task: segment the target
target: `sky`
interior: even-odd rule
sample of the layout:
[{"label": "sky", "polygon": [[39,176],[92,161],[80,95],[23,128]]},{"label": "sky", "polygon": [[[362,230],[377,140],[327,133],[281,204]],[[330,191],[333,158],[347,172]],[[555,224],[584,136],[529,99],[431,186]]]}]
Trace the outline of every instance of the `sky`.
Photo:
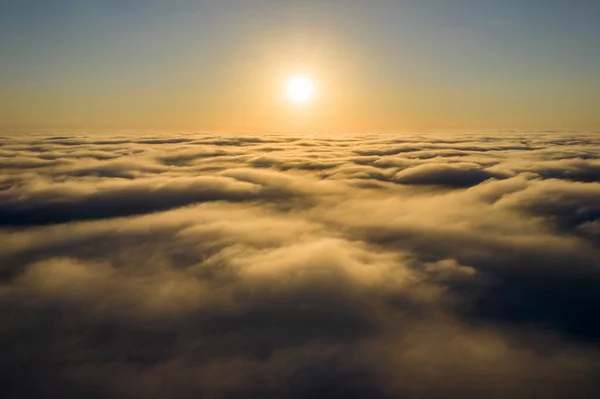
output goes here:
[{"label": "sky", "polygon": [[[600,129],[600,23],[600,2],[593,0],[448,0],[344,1],[238,0],[209,1],[107,0],[0,0],[0,125],[4,127],[104,127],[185,128],[233,131],[366,131],[423,128],[561,128]],[[318,93],[310,105],[292,105],[282,94],[286,80],[299,72],[313,77]]]}]

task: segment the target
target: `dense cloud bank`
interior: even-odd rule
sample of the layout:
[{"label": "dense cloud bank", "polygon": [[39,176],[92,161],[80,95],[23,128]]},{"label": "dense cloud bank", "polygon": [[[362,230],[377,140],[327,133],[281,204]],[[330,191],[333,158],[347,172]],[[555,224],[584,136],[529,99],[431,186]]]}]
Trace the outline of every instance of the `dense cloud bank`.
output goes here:
[{"label": "dense cloud bank", "polygon": [[289,398],[600,398],[600,134],[578,132],[505,132],[356,135],[245,135],[102,133],[6,133],[0,140],[0,397],[6,398]]}]

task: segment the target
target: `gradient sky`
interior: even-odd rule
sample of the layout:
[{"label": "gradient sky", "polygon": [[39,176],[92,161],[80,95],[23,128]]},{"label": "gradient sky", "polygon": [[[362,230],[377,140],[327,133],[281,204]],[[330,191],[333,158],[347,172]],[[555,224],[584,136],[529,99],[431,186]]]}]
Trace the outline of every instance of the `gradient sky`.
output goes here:
[{"label": "gradient sky", "polygon": [[[151,127],[196,128],[222,130],[369,130],[417,128],[600,128],[600,0],[397,0],[393,1],[289,0],[194,1],[190,0],[0,0],[0,124],[6,126]],[[298,72],[313,74],[319,88],[318,96],[310,106],[297,107],[283,100],[282,89],[287,77]]]}]

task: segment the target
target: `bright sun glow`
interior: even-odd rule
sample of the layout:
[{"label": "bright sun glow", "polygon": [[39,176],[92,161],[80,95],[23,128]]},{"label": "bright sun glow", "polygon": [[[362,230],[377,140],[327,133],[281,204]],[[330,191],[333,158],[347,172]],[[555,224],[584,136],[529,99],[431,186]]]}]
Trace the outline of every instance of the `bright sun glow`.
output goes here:
[{"label": "bright sun glow", "polygon": [[287,83],[286,88],[286,93],[289,100],[295,103],[306,103],[310,101],[314,97],[315,91],[315,86],[311,78],[307,76],[303,75],[297,75],[290,78]]}]

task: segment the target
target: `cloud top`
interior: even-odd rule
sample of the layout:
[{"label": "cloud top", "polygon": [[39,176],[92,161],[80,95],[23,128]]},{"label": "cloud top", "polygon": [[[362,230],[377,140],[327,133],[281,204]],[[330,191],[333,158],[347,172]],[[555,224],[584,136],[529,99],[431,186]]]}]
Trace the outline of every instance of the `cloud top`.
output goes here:
[{"label": "cloud top", "polygon": [[108,398],[200,397],[205,398],[458,398],[597,397],[600,393],[600,323],[596,316],[600,311],[600,135],[580,132],[480,132],[325,136],[176,134],[49,134],[5,135],[0,141],[0,336],[0,393],[7,398],[79,397]]}]

